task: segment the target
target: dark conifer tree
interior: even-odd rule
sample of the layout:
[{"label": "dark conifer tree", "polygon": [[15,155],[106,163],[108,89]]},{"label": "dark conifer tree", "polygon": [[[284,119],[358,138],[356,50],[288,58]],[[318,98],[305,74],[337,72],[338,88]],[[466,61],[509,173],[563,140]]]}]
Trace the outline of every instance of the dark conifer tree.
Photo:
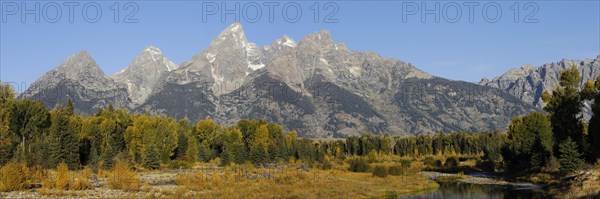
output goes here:
[{"label": "dark conifer tree", "polygon": [[150,169],[156,169],[160,168],[160,159],[158,149],[157,151],[156,146],[149,146],[148,149],[147,155],[145,156],[143,166]]},{"label": "dark conifer tree", "polygon": [[573,142],[569,136],[567,139],[560,144],[559,145],[559,152],[560,154],[559,158],[560,168],[561,173],[566,174],[570,174],[580,169],[582,169],[581,168],[583,164],[583,160],[580,158],[581,156],[577,149],[578,148],[577,143]]},{"label": "dark conifer tree", "polygon": [[79,139],[78,132],[75,131],[70,123],[74,108],[72,101],[70,99],[66,106],[62,106],[51,113],[51,118],[52,124],[49,130],[49,161],[51,166],[55,168],[59,163],[64,162],[72,169],[79,167]]}]

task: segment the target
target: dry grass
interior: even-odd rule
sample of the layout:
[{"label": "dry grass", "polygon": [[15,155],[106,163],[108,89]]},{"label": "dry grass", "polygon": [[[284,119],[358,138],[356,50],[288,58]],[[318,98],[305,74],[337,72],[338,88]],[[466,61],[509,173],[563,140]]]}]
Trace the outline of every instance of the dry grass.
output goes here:
[{"label": "dry grass", "polygon": [[109,177],[111,172],[107,170],[105,170],[101,168],[99,168],[97,172],[97,177],[100,178],[107,178]]},{"label": "dry grass", "polygon": [[[275,170],[265,170],[261,169],[249,170],[244,174],[239,174],[240,170],[233,172],[215,172],[209,175],[202,173],[179,174],[176,181],[179,186],[192,192],[185,193],[185,198],[333,198],[380,198],[392,193],[399,195],[434,189],[438,186],[435,182],[427,180],[415,172],[411,174],[400,176],[389,176],[385,178],[373,177],[371,173],[356,173],[338,169],[326,170],[314,169],[308,172],[303,171],[292,168],[288,168],[281,171]],[[256,174],[264,176],[252,179],[244,176],[251,176]],[[389,163],[381,163],[382,166]]]},{"label": "dry grass", "polygon": [[[126,163],[117,163],[108,175],[107,183],[100,183],[101,187],[87,190],[80,190],[87,185],[78,184],[80,180],[89,179],[93,175],[90,169],[86,168],[80,171],[69,171],[72,177],[67,186],[68,190],[56,188],[57,181],[61,168],[51,172],[43,183],[43,188],[30,192],[32,198],[43,197],[47,195],[54,197],[62,197],[125,198],[270,198],[378,198],[410,194],[417,192],[434,189],[438,186],[435,182],[427,180],[416,172],[407,172],[398,176],[389,176],[385,178],[373,177],[370,172],[358,173],[348,171],[348,164],[338,160],[333,162],[331,170],[310,169],[310,171],[298,170],[298,165],[282,165],[269,169],[257,168],[247,165],[242,165],[222,168],[212,164],[198,164],[195,171],[164,170],[158,172],[161,177],[166,184],[161,183],[157,184],[149,183],[148,179],[153,179],[157,176],[157,171],[149,172],[134,173]],[[372,165],[388,166],[400,164],[397,162],[379,162]],[[412,171],[419,168],[418,164],[413,164],[408,170]],[[144,182],[140,183],[138,175],[144,177]],[[168,184],[172,180],[176,184]],[[31,175],[36,172],[30,170]]]},{"label": "dry grass", "polygon": [[[91,180],[93,173],[91,169],[87,167],[80,171],[69,171],[68,166],[62,162],[57,168],[56,171],[48,171],[42,170],[40,171],[35,171],[33,175],[40,176],[45,176],[41,181],[42,188],[38,191],[41,195],[62,196],[69,195],[74,196],[78,196],[85,192],[78,192],[75,190],[86,190],[93,189],[93,184],[92,186]],[[34,174],[36,172],[39,174]]]},{"label": "dry grass", "polygon": [[[116,162],[112,170],[106,171],[99,170],[100,187],[94,188],[91,182],[93,174],[89,167],[79,171],[69,171],[67,167],[61,165],[55,170],[46,171],[40,168],[32,168],[25,171],[19,167],[14,167],[21,173],[26,173],[26,182],[42,182],[42,188],[32,192],[33,197],[41,197],[45,195],[74,197],[149,198],[295,198],[380,198],[390,196],[404,195],[437,188],[437,183],[427,180],[417,172],[423,167],[423,163],[413,160],[409,168],[401,168],[402,172],[397,172],[384,178],[373,177],[371,171],[358,173],[348,171],[349,164],[338,159],[330,158],[331,169],[325,170],[320,167],[313,168],[308,171],[300,168],[301,162],[293,164],[279,164],[270,169],[256,168],[252,164],[235,165],[224,167],[216,166],[220,163],[216,161],[209,163],[194,163],[192,171],[170,170],[137,173],[132,170],[126,162]],[[374,167],[379,166],[387,167],[400,167],[403,159],[396,157],[378,154],[376,162],[370,164]],[[138,176],[143,177],[143,184]],[[161,180],[156,180],[157,175]],[[106,176],[107,180],[100,176]]]},{"label": "dry grass", "polygon": [[596,196],[596,197],[600,195],[600,168],[596,167],[587,171],[590,175],[587,176],[584,181],[581,182],[581,184],[572,185],[571,189],[569,190],[570,194],[568,195],[572,195],[576,197],[587,197],[594,198],[591,196]]},{"label": "dry grass", "polygon": [[178,175],[176,179],[176,184],[184,187],[191,190],[198,191],[205,189],[207,187],[207,183],[206,176],[202,171],[199,171],[195,173],[187,173]]}]

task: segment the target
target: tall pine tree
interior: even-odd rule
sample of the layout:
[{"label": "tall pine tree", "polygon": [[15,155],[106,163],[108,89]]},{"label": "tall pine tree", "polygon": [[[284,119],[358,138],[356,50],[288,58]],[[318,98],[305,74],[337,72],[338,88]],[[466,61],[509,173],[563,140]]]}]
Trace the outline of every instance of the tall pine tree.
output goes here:
[{"label": "tall pine tree", "polygon": [[188,118],[186,118],[179,121],[178,124],[177,132],[178,136],[178,142],[177,147],[175,150],[175,154],[173,158],[186,160],[190,158],[189,157],[185,155],[188,149],[189,138],[191,133],[191,131],[189,128],[189,123],[187,119]]},{"label": "tall pine tree", "polygon": [[[552,129],[555,140],[559,141],[566,140],[567,137],[570,137],[577,143],[579,152],[584,152],[584,144],[583,124],[581,120],[580,112],[583,106],[583,101],[579,90],[579,86],[581,79],[579,72],[576,66],[573,66],[561,72],[560,79],[560,85],[551,95],[547,92],[542,93],[542,100],[547,103],[544,108],[551,116]],[[554,153],[558,152],[557,143],[554,148]]]},{"label": "tall pine tree", "polygon": [[143,163],[144,167],[151,169],[156,169],[160,168],[160,159],[158,150],[157,150],[156,146],[152,145],[148,147],[147,155],[144,157],[144,161]]},{"label": "tall pine tree", "polygon": [[79,139],[78,132],[75,131],[70,124],[71,117],[73,116],[74,109],[73,102],[69,99],[67,106],[62,106],[51,112],[51,118],[52,124],[49,130],[49,158],[50,164],[53,168],[63,161],[72,169],[79,167]]},{"label": "tall pine tree", "polygon": [[208,142],[204,141],[200,142],[199,141],[198,150],[198,157],[199,161],[207,162],[213,159],[214,155],[212,150],[211,150],[209,146],[210,145]]},{"label": "tall pine tree", "polygon": [[568,138],[559,145],[559,150],[560,156],[559,154],[560,171],[564,174],[570,174],[580,169],[582,169],[581,168],[583,164],[583,160],[580,158],[581,156],[577,149],[578,147],[576,143],[572,141],[570,137],[566,137]]}]

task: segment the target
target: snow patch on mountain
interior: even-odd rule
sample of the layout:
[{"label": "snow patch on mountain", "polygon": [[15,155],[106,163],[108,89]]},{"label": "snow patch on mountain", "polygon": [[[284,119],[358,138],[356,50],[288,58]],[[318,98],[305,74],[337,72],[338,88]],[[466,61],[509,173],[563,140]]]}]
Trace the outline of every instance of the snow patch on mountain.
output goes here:
[{"label": "snow patch on mountain", "polygon": [[257,70],[264,67],[266,65],[264,64],[253,64],[249,62],[248,63],[248,67],[253,70]]}]

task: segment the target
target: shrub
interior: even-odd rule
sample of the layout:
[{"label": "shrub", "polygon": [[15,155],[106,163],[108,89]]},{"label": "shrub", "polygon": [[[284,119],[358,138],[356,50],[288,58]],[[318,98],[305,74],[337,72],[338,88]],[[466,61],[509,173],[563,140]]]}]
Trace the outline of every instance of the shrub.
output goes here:
[{"label": "shrub", "polygon": [[[275,181],[276,183],[285,184],[293,184],[299,181],[300,181],[304,180],[308,178],[307,172],[299,170],[284,170],[284,171],[275,175]],[[332,172],[336,170],[331,170]]]},{"label": "shrub", "polygon": [[376,151],[372,151],[368,153],[367,156],[367,160],[370,164],[371,163],[379,162],[379,157]]},{"label": "shrub", "polygon": [[356,172],[367,172],[370,166],[368,162],[363,158],[354,158],[349,160],[348,159],[349,166],[350,164],[349,171]]},{"label": "shrub", "polygon": [[187,169],[191,168],[191,164],[188,162],[181,160],[174,160],[169,163],[169,168],[172,169]]},{"label": "shrub", "polygon": [[184,187],[184,188],[197,191],[202,190],[205,188],[206,180],[205,181],[206,176],[200,171],[196,172],[198,173],[193,174],[189,174],[187,173],[178,175],[176,179],[176,184]]},{"label": "shrub", "polygon": [[411,167],[411,162],[412,164],[411,160],[406,159],[402,159],[401,161],[400,159],[401,166],[402,168],[407,169]]},{"label": "shrub", "polygon": [[552,175],[545,173],[539,173],[532,175],[529,179],[532,183],[539,184],[547,183],[548,182],[552,179]]},{"label": "shrub", "polygon": [[309,178],[310,176],[309,177],[309,172],[302,171],[298,171],[297,173],[296,171],[296,177],[300,180],[305,180]]},{"label": "shrub", "polygon": [[459,159],[456,157],[448,157],[445,162],[444,165],[446,167],[457,167],[459,164]]},{"label": "shrub", "polygon": [[375,166],[372,173],[373,176],[379,177],[383,178],[388,176],[388,171],[387,167],[378,165],[379,166]]},{"label": "shrub", "polygon": [[42,190],[48,190],[54,188],[54,181],[52,177],[50,176],[46,177],[48,178],[42,180],[41,184],[42,186]]},{"label": "shrub", "polygon": [[[77,189],[83,186],[85,186],[80,183],[76,182],[73,180],[67,164],[63,162],[58,165],[56,169],[56,173],[53,175],[46,175],[44,179],[40,181],[42,181],[42,188],[46,191],[51,191],[48,189],[64,190],[73,189]],[[43,173],[41,174],[37,174],[39,175],[43,175]]]},{"label": "shrub", "polygon": [[437,160],[432,157],[426,157],[423,161],[424,165],[431,167],[440,167],[442,166],[442,162],[439,160]]},{"label": "shrub", "polygon": [[400,196],[397,192],[393,191],[386,191],[385,194],[385,198],[388,199],[396,199],[400,197]]},{"label": "shrub", "polygon": [[28,166],[27,166],[25,162],[21,162],[23,163],[19,163],[18,166],[19,166],[22,173],[21,174],[25,179],[25,187],[28,188],[29,188],[32,183],[32,173]]},{"label": "shrub", "polygon": [[81,171],[81,175],[76,178],[73,182],[73,184],[71,188],[74,190],[81,190],[92,189],[93,187],[92,182],[91,184],[91,179],[93,175],[93,174],[92,170],[88,167],[86,167]]},{"label": "shrub", "polygon": [[108,178],[110,174],[110,170],[106,170],[101,168],[98,168],[97,173],[97,177],[100,178]]},{"label": "shrub", "polygon": [[321,164],[321,169],[325,170],[329,170],[333,168],[333,166],[330,161],[326,161]]},{"label": "shrub", "polygon": [[223,180],[220,174],[218,173],[220,172],[214,172],[211,178],[211,184],[212,186],[210,187],[219,187],[221,184],[222,186]]},{"label": "shrub", "polygon": [[388,171],[389,175],[398,176],[403,174],[402,169],[402,167],[400,165],[396,164],[388,167]]},{"label": "shrub", "polygon": [[222,161],[221,158],[217,157],[215,158],[210,160],[209,163],[212,164],[218,165],[222,165]]},{"label": "shrub", "polygon": [[68,187],[71,181],[71,177],[69,173],[68,165],[65,163],[63,162],[59,164],[57,168],[57,173],[56,177],[55,188],[59,189],[60,190],[66,190],[70,187]]},{"label": "shrub", "polygon": [[432,157],[427,157],[425,158],[424,158],[422,162],[423,162],[424,165],[429,166],[433,166],[433,165],[435,161],[436,160]]},{"label": "shrub", "polygon": [[47,171],[42,168],[42,167],[38,165],[31,167],[30,176],[30,181],[33,183],[39,183],[43,181],[43,180],[47,178]]},{"label": "shrub", "polygon": [[437,167],[441,167],[443,165],[441,160],[435,160],[434,162],[434,166]]},{"label": "shrub", "polygon": [[132,190],[138,190],[140,186],[139,180],[135,173],[136,172],[131,171],[127,163],[123,161],[117,161],[114,166],[113,169],[109,175],[108,182],[110,188],[114,189],[127,190],[127,191]]},{"label": "shrub", "polygon": [[0,192],[4,192],[20,190],[27,188],[28,184],[27,183],[27,179],[26,175],[23,175],[24,171],[23,166],[25,166],[15,162],[11,162],[0,168]]}]

